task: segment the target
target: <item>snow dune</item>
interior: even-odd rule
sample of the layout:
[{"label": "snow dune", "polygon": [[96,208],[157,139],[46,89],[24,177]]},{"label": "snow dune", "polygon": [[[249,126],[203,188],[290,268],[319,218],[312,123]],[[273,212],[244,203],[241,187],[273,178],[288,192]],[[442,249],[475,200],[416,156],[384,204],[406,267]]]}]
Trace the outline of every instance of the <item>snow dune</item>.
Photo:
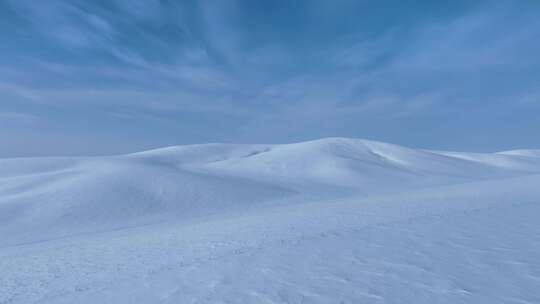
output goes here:
[{"label": "snow dune", "polygon": [[535,215],[540,214],[540,150],[520,150],[495,153],[469,153],[417,150],[380,142],[343,138],[329,138],[307,142],[278,145],[207,144],[170,147],[126,155],[103,157],[0,159],[0,294],[1,303],[318,303],[540,303],[540,228]]}]

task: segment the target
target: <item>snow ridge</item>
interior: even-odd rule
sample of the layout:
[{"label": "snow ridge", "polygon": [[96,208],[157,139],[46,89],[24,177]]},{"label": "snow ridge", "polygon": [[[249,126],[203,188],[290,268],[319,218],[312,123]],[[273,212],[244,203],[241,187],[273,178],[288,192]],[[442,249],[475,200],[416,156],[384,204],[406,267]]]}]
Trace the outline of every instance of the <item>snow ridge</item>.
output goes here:
[{"label": "snow ridge", "polygon": [[[470,153],[420,150],[381,142],[344,138],[326,138],[307,142],[277,145],[255,144],[212,144],[177,146],[124,155],[101,157],[0,159],[0,295],[0,303],[70,303],[74,302],[129,303],[167,302],[196,303],[234,302],[303,303],[355,302],[480,303],[538,302],[539,271],[540,227],[533,215],[540,212],[540,151],[520,150],[495,153]],[[490,286],[483,276],[489,277],[496,288]]]}]

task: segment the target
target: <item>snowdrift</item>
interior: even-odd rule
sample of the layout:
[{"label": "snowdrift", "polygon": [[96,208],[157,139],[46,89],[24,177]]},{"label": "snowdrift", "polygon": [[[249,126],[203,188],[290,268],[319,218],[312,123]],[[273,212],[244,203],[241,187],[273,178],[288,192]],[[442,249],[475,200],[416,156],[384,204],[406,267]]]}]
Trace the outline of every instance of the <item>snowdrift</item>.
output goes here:
[{"label": "snowdrift", "polygon": [[340,197],[353,194],[366,195],[403,191],[431,186],[514,176],[540,171],[540,157],[538,151],[518,151],[489,154],[444,152],[417,150],[380,142],[342,138],[329,138],[307,142],[278,145],[250,145],[212,144],[177,146],[126,155],[109,157],[4,159],[0,162],[0,232],[4,235],[3,242],[25,241],[129,227],[166,221],[185,220],[196,217],[246,210],[253,208]]},{"label": "snowdrift", "polygon": [[540,150],[519,150],[494,153],[469,153],[420,150],[360,139],[328,138],[308,142],[278,145],[249,145],[213,144],[178,146],[125,155],[100,157],[0,159],[0,303],[436,303],[540,303],[540,221]]}]

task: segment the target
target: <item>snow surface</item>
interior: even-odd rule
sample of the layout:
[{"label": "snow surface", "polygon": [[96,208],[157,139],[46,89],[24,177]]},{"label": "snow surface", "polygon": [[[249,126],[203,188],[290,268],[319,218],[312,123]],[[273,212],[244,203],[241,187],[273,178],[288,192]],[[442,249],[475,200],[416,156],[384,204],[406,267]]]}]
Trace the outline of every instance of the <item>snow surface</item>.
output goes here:
[{"label": "snow surface", "polygon": [[113,157],[0,159],[0,303],[428,303],[540,303],[540,150],[519,150],[488,154],[417,150],[384,143],[355,139],[329,138],[309,142],[281,145],[246,145],[214,144],[179,146]]}]

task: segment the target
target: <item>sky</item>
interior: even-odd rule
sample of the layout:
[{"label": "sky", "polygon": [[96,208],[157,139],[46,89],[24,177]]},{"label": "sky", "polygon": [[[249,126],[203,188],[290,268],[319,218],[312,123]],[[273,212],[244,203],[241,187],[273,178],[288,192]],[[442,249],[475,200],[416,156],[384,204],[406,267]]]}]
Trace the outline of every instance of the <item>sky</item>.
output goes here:
[{"label": "sky", "polygon": [[333,136],[362,138],[421,148],[460,151],[497,151],[521,148],[540,148],[540,1],[531,0],[511,1],[422,1],[312,0],[308,1],[220,0],[205,1],[143,0],[0,0],[0,157],[118,154],[171,145],[214,142],[241,143],[288,143]]}]

